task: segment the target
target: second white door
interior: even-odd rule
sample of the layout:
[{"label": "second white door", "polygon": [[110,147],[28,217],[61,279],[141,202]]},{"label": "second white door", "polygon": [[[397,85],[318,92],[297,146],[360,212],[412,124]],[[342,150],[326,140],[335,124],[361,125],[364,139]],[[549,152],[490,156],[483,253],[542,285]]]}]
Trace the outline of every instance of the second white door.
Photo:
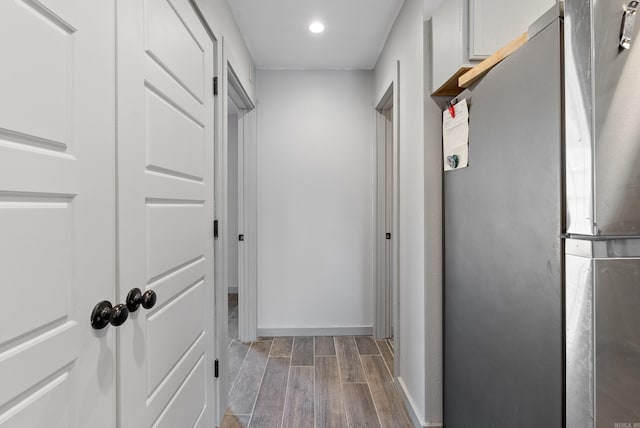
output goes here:
[{"label": "second white door", "polygon": [[213,103],[212,82],[214,57],[213,44],[188,0],[120,0],[118,4],[118,293],[121,301],[125,301],[131,289],[156,292],[157,301],[151,309],[141,307],[130,315],[130,320],[119,331],[119,387],[120,427],[125,428],[156,427],[197,427],[212,426],[213,416],[213,253]]}]

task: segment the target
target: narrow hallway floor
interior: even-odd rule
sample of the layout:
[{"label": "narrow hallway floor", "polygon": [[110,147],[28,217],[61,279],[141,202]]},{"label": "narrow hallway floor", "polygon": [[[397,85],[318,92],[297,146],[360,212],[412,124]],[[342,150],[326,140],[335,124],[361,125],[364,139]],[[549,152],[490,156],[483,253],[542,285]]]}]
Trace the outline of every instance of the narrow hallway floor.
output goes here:
[{"label": "narrow hallway floor", "polygon": [[251,343],[238,342],[237,337],[230,338],[229,350],[230,368],[230,383],[229,406],[221,428],[282,428],[368,427],[396,428],[413,427],[393,380],[393,342],[389,340],[376,340],[370,337],[337,336],[333,337],[285,337],[263,338]]}]

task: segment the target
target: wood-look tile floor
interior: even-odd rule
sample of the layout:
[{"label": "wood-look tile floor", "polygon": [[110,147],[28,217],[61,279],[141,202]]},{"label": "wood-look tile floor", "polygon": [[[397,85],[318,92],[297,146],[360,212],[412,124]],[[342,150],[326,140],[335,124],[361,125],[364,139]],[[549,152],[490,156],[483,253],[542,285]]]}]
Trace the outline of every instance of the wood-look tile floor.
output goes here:
[{"label": "wood-look tile floor", "polygon": [[335,337],[285,337],[265,338],[246,344],[238,341],[237,336],[229,341],[230,365],[230,379],[229,406],[221,428],[307,428],[361,428],[400,428],[412,426],[404,405],[393,381],[393,342],[389,340],[375,340],[370,337],[339,336]]}]

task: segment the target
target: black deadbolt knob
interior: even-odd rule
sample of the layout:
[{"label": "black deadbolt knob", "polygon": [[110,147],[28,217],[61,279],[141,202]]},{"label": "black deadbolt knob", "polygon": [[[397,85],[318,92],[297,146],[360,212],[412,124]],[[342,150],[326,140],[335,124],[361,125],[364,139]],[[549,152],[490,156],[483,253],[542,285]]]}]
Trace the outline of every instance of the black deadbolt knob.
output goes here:
[{"label": "black deadbolt knob", "polygon": [[141,304],[143,308],[148,309],[152,308],[155,304],[157,300],[157,296],[155,292],[151,290],[147,291],[143,294],[141,292],[139,288],[132,288],[128,294],[126,302],[127,302],[127,307],[130,312],[136,312]]},{"label": "black deadbolt knob", "polygon": [[111,314],[109,322],[112,325],[117,327],[123,324],[127,320],[129,312],[124,304],[118,304],[112,308]]},{"label": "black deadbolt knob", "polygon": [[91,324],[93,328],[97,330],[102,329],[109,324],[117,327],[123,324],[127,320],[129,312],[123,303],[112,307],[111,303],[107,301],[102,301],[94,307],[91,316]]},{"label": "black deadbolt knob", "polygon": [[143,308],[147,309],[151,309],[156,303],[157,299],[157,296],[155,292],[151,290],[148,290],[143,294],[142,299],[142,304]]}]

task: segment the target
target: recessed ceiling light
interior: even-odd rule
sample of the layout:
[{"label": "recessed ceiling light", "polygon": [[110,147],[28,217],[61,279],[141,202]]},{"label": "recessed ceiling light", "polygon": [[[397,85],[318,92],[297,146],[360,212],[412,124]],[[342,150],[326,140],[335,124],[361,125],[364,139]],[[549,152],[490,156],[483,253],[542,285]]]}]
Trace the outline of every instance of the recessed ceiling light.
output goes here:
[{"label": "recessed ceiling light", "polygon": [[324,31],[325,29],[324,23],[323,25],[321,22],[315,22],[311,23],[308,28],[312,33],[320,33]]}]

